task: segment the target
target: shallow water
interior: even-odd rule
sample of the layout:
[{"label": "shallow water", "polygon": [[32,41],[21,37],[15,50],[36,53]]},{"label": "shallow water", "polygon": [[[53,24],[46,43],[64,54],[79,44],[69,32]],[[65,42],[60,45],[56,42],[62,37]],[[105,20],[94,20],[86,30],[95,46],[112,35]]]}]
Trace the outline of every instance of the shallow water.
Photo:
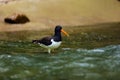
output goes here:
[{"label": "shallow water", "polygon": [[46,54],[44,50],[43,50],[39,47],[32,44],[30,44],[27,42],[7,42],[1,41],[0,44],[0,79],[3,80],[120,80],[120,45],[110,45],[102,48],[92,49],[91,50],[78,48],[61,48],[55,51],[54,54],[55,55]]}]

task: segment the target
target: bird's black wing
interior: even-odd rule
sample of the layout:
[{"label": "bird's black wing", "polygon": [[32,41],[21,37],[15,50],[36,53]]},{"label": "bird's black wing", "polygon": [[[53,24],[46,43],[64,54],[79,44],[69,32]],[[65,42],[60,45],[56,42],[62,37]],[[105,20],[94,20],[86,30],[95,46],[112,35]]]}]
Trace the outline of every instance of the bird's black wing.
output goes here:
[{"label": "bird's black wing", "polygon": [[37,41],[41,44],[48,45],[49,45],[53,42],[51,42],[52,37],[45,37]]}]

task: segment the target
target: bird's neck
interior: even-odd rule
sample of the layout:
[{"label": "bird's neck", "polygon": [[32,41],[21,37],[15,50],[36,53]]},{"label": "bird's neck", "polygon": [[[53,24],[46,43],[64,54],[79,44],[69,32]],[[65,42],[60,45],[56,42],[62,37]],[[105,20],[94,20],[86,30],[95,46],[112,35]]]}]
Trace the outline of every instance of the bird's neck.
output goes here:
[{"label": "bird's neck", "polygon": [[56,41],[61,41],[62,40],[61,33],[59,32],[55,32],[54,36]]},{"label": "bird's neck", "polygon": [[55,32],[54,36],[61,36],[61,32]]}]

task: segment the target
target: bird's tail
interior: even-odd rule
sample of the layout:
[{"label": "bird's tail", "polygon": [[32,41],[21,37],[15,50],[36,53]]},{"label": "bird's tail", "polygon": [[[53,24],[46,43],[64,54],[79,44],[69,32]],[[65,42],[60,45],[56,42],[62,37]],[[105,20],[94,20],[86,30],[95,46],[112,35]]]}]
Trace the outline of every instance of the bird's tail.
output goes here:
[{"label": "bird's tail", "polygon": [[32,40],[32,43],[38,43],[38,40]]}]

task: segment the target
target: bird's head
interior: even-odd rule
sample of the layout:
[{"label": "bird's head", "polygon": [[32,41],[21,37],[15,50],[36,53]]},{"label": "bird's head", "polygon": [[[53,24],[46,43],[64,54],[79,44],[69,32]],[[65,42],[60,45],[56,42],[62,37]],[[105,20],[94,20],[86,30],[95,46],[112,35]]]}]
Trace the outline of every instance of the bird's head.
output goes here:
[{"label": "bird's head", "polygon": [[58,24],[55,28],[55,33],[59,32],[63,32],[66,36],[69,36],[69,34],[61,28],[63,27],[59,25]]}]

